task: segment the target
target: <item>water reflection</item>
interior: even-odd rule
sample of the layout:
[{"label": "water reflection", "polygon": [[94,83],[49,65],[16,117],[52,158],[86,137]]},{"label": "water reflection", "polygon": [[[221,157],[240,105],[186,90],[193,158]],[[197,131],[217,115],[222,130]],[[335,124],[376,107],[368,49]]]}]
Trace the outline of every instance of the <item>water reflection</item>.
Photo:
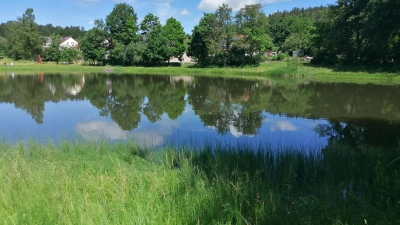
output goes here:
[{"label": "water reflection", "polygon": [[98,121],[90,121],[88,122],[82,122],[77,124],[76,127],[77,132],[85,139],[90,141],[102,139],[107,138],[107,139],[116,140],[125,140],[128,138],[129,132],[127,131],[122,130],[117,124],[112,122]]},{"label": "water reflection", "polygon": [[[325,84],[309,82],[284,84],[284,82],[265,80],[251,80],[182,76],[92,75],[88,74],[74,75],[41,75],[2,77],[0,81],[0,97],[1,125],[0,132],[6,133],[12,131],[24,134],[45,133],[49,136],[64,133],[72,137],[77,134],[84,139],[93,140],[101,139],[118,140],[134,139],[146,145],[161,145],[181,137],[192,139],[209,139],[210,136],[222,138],[227,142],[245,137],[247,142],[273,141],[318,146],[338,137],[351,135],[371,140],[373,135],[395,137],[384,132],[397,132],[400,116],[399,88],[395,86],[341,84]],[[30,123],[19,125],[20,121],[26,121],[26,116],[15,112],[20,109],[30,115],[37,125]],[[374,133],[369,133],[377,123],[382,126]],[[368,122],[376,121],[375,125]],[[343,130],[338,129],[344,126]]]}]

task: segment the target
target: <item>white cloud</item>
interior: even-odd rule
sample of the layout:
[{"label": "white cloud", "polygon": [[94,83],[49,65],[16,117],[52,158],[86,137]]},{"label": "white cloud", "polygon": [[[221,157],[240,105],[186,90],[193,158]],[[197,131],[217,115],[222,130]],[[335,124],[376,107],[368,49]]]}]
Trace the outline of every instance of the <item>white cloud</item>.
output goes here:
[{"label": "white cloud", "polygon": [[155,15],[159,17],[161,22],[165,22],[168,18],[172,17],[176,14],[176,10],[172,7],[170,3],[166,2],[157,2],[155,3],[154,3],[156,7],[156,11]]},{"label": "white cloud", "polygon": [[274,124],[270,126],[270,130],[273,131],[277,130],[284,131],[297,131],[298,129],[295,125],[287,121],[279,121]]},{"label": "white cloud", "polygon": [[234,10],[232,11],[237,11],[241,8],[242,8],[246,5],[256,4],[260,3],[261,4],[269,4],[277,2],[282,2],[289,1],[291,0],[201,0],[198,6],[196,7],[200,10],[211,11],[217,10],[216,9],[224,3],[226,4]]},{"label": "white cloud", "polygon": [[181,15],[186,16],[190,15],[190,13],[186,8],[184,9],[180,12]]}]

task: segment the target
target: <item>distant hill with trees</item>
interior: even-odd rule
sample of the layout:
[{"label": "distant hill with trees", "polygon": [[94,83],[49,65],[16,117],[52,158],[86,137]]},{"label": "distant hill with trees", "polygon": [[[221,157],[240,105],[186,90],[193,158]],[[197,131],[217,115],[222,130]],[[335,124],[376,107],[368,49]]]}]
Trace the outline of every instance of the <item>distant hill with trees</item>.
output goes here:
[{"label": "distant hill with trees", "polygon": [[58,35],[64,37],[70,36],[77,40],[81,40],[85,34],[86,32],[84,27],[74,26],[68,26],[64,27],[58,26],[54,26],[51,24],[47,24],[45,25],[39,25],[39,34],[44,37],[54,35]]}]

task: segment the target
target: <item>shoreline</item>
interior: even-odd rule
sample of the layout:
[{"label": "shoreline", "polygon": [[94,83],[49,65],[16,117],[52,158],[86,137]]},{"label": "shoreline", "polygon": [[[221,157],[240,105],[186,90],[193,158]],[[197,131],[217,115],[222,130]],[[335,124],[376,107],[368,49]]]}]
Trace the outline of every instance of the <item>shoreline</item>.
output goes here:
[{"label": "shoreline", "polygon": [[8,67],[0,66],[0,77],[7,76],[9,72],[18,75],[24,75],[48,73],[67,73],[71,74],[80,73],[129,74],[163,75],[194,76],[208,76],[255,79],[277,79],[306,80],[318,82],[337,83],[356,83],[363,84],[367,83],[382,84],[400,84],[400,73],[390,72],[380,72],[368,71],[368,69],[363,69],[366,71],[356,71],[357,67],[351,68],[346,71],[334,71],[335,68],[318,67],[310,66],[303,64],[297,68],[294,75],[288,75],[286,71],[288,67],[286,62],[271,62],[263,63],[257,67],[231,68],[193,68],[187,63],[180,67],[167,66],[163,67],[141,67],[131,66],[127,67],[115,66],[94,66],[75,64],[63,65],[65,64],[45,63],[41,64],[29,62],[21,62],[15,61],[13,67],[9,66],[9,62],[7,62]]}]

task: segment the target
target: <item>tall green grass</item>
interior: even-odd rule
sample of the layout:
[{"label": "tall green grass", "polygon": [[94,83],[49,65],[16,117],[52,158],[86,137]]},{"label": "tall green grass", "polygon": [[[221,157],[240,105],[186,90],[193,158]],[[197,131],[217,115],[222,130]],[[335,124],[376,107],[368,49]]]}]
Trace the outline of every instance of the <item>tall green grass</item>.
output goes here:
[{"label": "tall green grass", "polygon": [[305,154],[297,149],[261,149],[255,152],[247,150],[244,146],[228,149],[211,150],[207,147],[200,151],[167,149],[155,151],[141,149],[132,143],[81,142],[73,143],[64,142],[59,145],[30,142],[26,144],[0,144],[0,215],[3,224],[366,224],[398,224],[400,220],[400,165],[396,162],[389,163],[399,156],[398,150],[383,153],[382,149],[366,149],[362,152],[354,152],[351,148],[344,146],[327,147],[322,153]]}]

